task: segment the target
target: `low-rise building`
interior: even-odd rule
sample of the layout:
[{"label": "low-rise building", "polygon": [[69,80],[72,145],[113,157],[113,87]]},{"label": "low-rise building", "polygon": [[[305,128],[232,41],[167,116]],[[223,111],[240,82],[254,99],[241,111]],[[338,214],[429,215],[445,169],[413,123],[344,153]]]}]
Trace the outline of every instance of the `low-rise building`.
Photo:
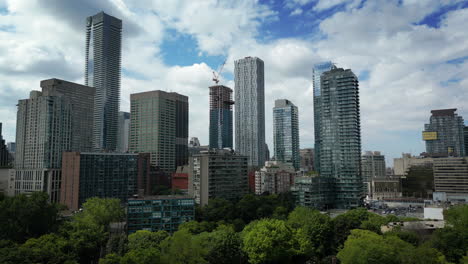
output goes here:
[{"label": "low-rise building", "polygon": [[400,177],[376,177],[372,178],[371,185],[371,199],[378,200],[384,200],[388,198],[395,198],[402,197],[401,185],[401,181]]},{"label": "low-rise building", "polygon": [[276,194],[290,191],[290,188],[294,182],[295,170],[292,164],[288,163],[284,163],[279,161],[265,161],[265,166],[258,171],[255,172],[255,194],[262,194],[266,192],[270,194]]},{"label": "low-rise building", "polygon": [[468,157],[451,157],[449,158],[438,158],[434,159],[433,172],[434,170],[434,182],[435,192],[445,193],[447,200],[452,201],[463,201],[468,202]]},{"label": "low-rise building", "polygon": [[182,223],[194,220],[195,210],[195,204],[194,199],[186,196],[147,196],[149,197],[135,198],[129,198],[127,206],[127,230],[129,235],[139,230],[143,230],[154,231],[163,230],[171,233],[175,232]]},{"label": "low-rise building", "polygon": [[215,149],[207,151],[203,151],[190,158],[189,189],[189,195],[195,198],[196,203],[202,205],[206,205],[211,198],[223,198],[229,200],[236,200],[247,194],[249,190],[247,156],[239,154],[230,149]]},{"label": "low-rise building", "polygon": [[189,174],[189,170],[190,172],[189,166],[179,166],[176,171],[176,172],[172,174],[172,178],[171,182],[173,191],[177,190],[183,193],[187,194],[188,192]]},{"label": "low-rise building", "polygon": [[319,210],[324,209],[332,208],[335,201],[334,184],[334,178],[322,177],[314,175],[310,176],[304,176],[296,177],[294,184],[291,188],[291,190],[296,201],[296,205],[301,206],[309,207],[319,209]]},{"label": "low-rise building", "polygon": [[411,154],[407,153],[403,153],[401,158],[395,158],[394,161],[394,175],[402,177],[402,176],[406,176],[410,167],[412,166],[425,165],[431,164],[433,163],[433,159],[429,157],[420,157],[412,156]]}]

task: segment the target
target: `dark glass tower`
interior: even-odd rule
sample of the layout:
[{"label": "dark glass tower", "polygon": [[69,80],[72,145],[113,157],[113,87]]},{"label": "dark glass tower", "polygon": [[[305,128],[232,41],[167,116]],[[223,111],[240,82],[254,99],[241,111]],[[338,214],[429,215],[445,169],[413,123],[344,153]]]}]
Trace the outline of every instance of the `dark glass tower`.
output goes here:
[{"label": "dark glass tower", "polygon": [[275,100],[275,106],[273,109],[273,124],[274,146],[274,155],[276,160],[284,163],[288,163],[294,166],[295,170],[299,170],[300,166],[299,143],[299,132],[298,109],[291,101],[284,99]]},{"label": "dark glass tower", "polygon": [[358,79],[350,69],[346,70],[332,66],[332,69],[321,74],[319,91],[320,97],[315,106],[316,114],[320,117],[314,122],[318,122],[318,136],[314,145],[319,149],[316,161],[320,162],[319,172],[321,177],[334,178],[335,207],[340,208],[349,208],[359,206],[360,202],[364,195],[363,188],[363,183],[361,175],[361,149],[360,116]]},{"label": "dark glass tower", "polygon": [[221,85],[218,85],[210,87],[210,117],[209,140],[209,144],[210,148],[218,149],[227,148],[233,148],[233,123],[232,104],[234,103],[232,100],[232,90],[228,87]]},{"label": "dark glass tower", "polygon": [[96,90],[94,113],[93,144],[96,151],[115,151],[117,146],[118,120],[120,93],[121,63],[121,51],[122,21],[103,12],[101,12],[93,16],[87,18],[86,43],[85,85],[94,87]]},{"label": "dark glass tower", "polygon": [[425,124],[425,129],[423,132],[423,139],[426,143],[426,150],[427,154],[433,157],[444,157],[451,156],[464,157],[465,155],[464,122],[463,117],[459,116],[456,112],[457,109],[442,109],[438,110],[431,110],[430,124]]}]

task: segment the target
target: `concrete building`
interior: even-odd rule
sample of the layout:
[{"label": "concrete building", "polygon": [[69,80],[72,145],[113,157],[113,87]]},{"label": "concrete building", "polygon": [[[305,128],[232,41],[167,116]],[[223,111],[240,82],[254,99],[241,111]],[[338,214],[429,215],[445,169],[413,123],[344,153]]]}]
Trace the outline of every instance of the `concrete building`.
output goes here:
[{"label": "concrete building", "polygon": [[210,148],[216,148],[220,149],[227,148],[233,148],[233,119],[232,106],[234,103],[232,100],[232,90],[228,87],[221,85],[217,85],[209,87],[210,91],[210,116],[209,139],[209,144]]},{"label": "concrete building", "polygon": [[[145,189],[150,180],[151,175],[148,167],[141,164],[149,164],[149,155],[146,153],[135,154],[121,153],[91,153],[67,152],[63,154],[62,177],[60,202],[65,205],[71,210],[78,210],[87,199],[92,197],[109,198],[119,198],[123,204],[128,198],[138,193],[138,189]],[[147,161],[142,163],[142,159]]]},{"label": "concrete building", "polygon": [[277,194],[286,192],[290,191],[290,187],[293,185],[296,172],[295,168],[291,164],[287,163],[283,163],[279,161],[265,161],[265,166],[258,171],[255,172],[255,193],[260,195],[266,192],[270,194]]},{"label": "concrete building", "polygon": [[445,192],[447,200],[452,201],[463,201],[468,202],[468,157],[452,157],[450,158],[438,158],[434,159],[434,163],[433,167],[434,173],[434,186],[436,192]]},{"label": "concrete building", "polygon": [[300,169],[299,140],[299,130],[298,109],[291,101],[284,99],[275,100],[275,105],[273,109],[273,128],[274,152],[275,160],[285,163],[289,163],[292,164],[296,171]]},{"label": "concrete building", "polygon": [[402,196],[405,197],[417,198],[426,199],[432,199],[432,194],[434,190],[434,180],[433,163],[425,163],[420,165],[412,165],[406,173],[406,175],[401,177],[402,191]]},{"label": "concrete building", "polygon": [[43,96],[57,96],[66,98],[71,106],[71,117],[72,121],[71,138],[71,142],[70,151],[93,151],[93,114],[95,93],[96,89],[92,87],[54,78],[40,81]]},{"label": "concrete building", "polygon": [[8,150],[2,135],[2,123],[0,123],[0,168],[6,168],[11,167],[12,158],[10,153]]},{"label": "concrete building", "polygon": [[270,151],[268,146],[269,145],[265,143],[265,161],[270,161]]},{"label": "concrete building", "polygon": [[425,124],[425,128],[423,132],[423,139],[426,143],[426,152],[429,156],[436,157],[445,157],[449,156],[464,157],[465,155],[464,132],[464,122],[462,117],[455,113],[457,109],[444,109],[440,110],[431,110],[430,124]]},{"label": "concrete building", "polygon": [[10,153],[12,159],[14,160],[16,149],[16,143],[14,142],[8,142],[7,145],[8,152]]},{"label": "concrete building", "polygon": [[188,192],[189,176],[190,170],[190,166],[186,165],[187,166],[179,166],[176,171],[176,172],[172,174],[171,180],[172,190],[174,191],[178,190],[182,193],[187,194]]},{"label": "concrete building", "polygon": [[14,171],[12,168],[4,167],[5,168],[0,168],[0,194],[2,194],[6,196],[13,196],[14,194]]},{"label": "concrete building", "polygon": [[403,153],[401,158],[394,158],[394,175],[399,177],[403,177],[407,175],[408,171],[411,166],[428,165],[432,165],[433,161],[433,159],[432,158],[424,157],[420,157],[412,156],[411,154],[407,153]]},{"label": "concrete building", "polygon": [[334,178],[318,177],[316,174],[311,176],[300,176],[295,178],[294,184],[291,188],[292,193],[295,198],[297,206],[303,206],[313,208],[320,210],[325,210],[330,208],[334,208],[335,195],[334,192]]},{"label": "concrete building", "polygon": [[464,139],[465,151],[465,155],[468,156],[468,126],[465,126],[464,129]]},{"label": "concrete building", "polygon": [[129,129],[130,127],[130,114],[131,113],[119,111],[118,124],[117,145],[117,152],[119,152],[124,153],[128,151]]},{"label": "concrete building", "polygon": [[158,166],[165,172],[170,174],[176,170],[177,166],[187,165],[188,161],[188,97],[177,93],[170,93],[158,90],[157,91],[143,92],[130,95],[131,103],[131,114],[129,144],[129,152],[141,153],[139,152],[151,153],[151,162],[154,167]]},{"label": "concrete building", "polygon": [[333,66],[331,70],[323,72],[320,77],[320,87],[314,87],[314,102],[318,103],[314,107],[314,116],[319,117],[314,121],[320,123],[314,128],[319,129],[318,135],[315,139],[315,147],[319,149],[315,157],[315,161],[319,160],[319,164],[318,168],[320,177],[334,178],[335,207],[345,209],[359,206],[364,198],[364,193],[361,174],[361,148],[360,117],[359,96],[358,79],[350,69],[346,70]]},{"label": "concrete building", "polygon": [[185,222],[194,220],[195,214],[195,203],[193,198],[185,196],[146,196],[148,197],[129,198],[127,206],[127,230],[129,235],[139,230],[146,230],[154,232],[162,230],[172,233],[178,230],[179,225]]},{"label": "concrete building", "polygon": [[256,57],[247,57],[235,61],[234,73],[235,89],[235,100],[236,104],[235,111],[235,149],[239,154],[247,156],[249,160],[248,164],[255,167],[262,166],[265,160],[265,109],[264,86],[264,62],[260,59]]},{"label": "concrete building", "polygon": [[88,17],[86,22],[86,53],[85,76],[85,85],[94,87],[96,90],[94,105],[94,119],[93,140],[95,151],[115,151],[117,146],[118,119],[120,96],[121,72],[122,20],[101,12],[93,16]]},{"label": "concrete building", "polygon": [[44,191],[49,194],[51,201],[58,201],[61,175],[60,169],[61,167],[62,152],[71,150],[72,142],[72,105],[67,97],[54,95],[44,95],[38,91],[32,91],[29,99],[19,100],[18,104],[17,119],[16,138],[17,148],[14,165],[15,171],[15,194],[24,193],[30,193],[36,191]]},{"label": "concrete building", "polygon": [[314,154],[315,152],[313,148],[306,148],[304,149],[300,149],[299,153],[300,153],[301,164],[300,169],[305,172],[310,172],[315,170],[314,163]]},{"label": "concrete building", "polygon": [[210,198],[222,198],[230,200],[234,200],[240,198],[248,193],[248,156],[238,154],[231,150],[223,149],[221,150],[215,150],[205,151],[193,156],[190,160],[189,187],[189,195],[195,198],[196,203],[203,206],[207,204]]},{"label": "concrete building", "polygon": [[389,177],[383,176],[385,177],[372,177],[370,184],[371,190],[369,195],[371,199],[376,200],[384,200],[390,198],[398,198],[402,197],[401,183],[401,179],[398,177]]},{"label": "concrete building", "polygon": [[372,179],[378,177],[383,179],[386,175],[386,170],[385,157],[378,151],[373,152],[371,151],[367,151],[362,155],[361,166],[361,170],[362,176],[367,193],[370,196],[372,196],[372,186],[371,188]]}]

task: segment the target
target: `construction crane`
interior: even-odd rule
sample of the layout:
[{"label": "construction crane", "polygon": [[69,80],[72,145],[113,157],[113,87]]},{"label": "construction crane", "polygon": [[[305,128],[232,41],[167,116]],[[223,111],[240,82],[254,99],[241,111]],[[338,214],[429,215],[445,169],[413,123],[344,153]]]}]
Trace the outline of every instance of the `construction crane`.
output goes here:
[{"label": "construction crane", "polygon": [[213,71],[213,76],[212,80],[216,83],[216,86],[219,82],[219,78],[221,73],[223,69],[225,64],[226,64],[227,59],[225,59],[223,63],[219,68],[217,72]]}]

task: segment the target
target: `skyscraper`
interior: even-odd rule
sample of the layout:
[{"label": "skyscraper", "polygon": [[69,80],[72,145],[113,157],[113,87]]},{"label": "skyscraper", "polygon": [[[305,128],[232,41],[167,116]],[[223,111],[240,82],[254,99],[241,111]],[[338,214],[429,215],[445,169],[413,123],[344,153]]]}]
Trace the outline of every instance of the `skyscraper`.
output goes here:
[{"label": "skyscraper", "polygon": [[111,151],[115,151],[117,144],[118,118],[120,94],[121,58],[122,21],[103,12],[101,12],[93,16],[87,17],[86,45],[85,85],[96,88],[96,93],[94,105],[94,127],[93,132],[94,147],[96,150]]},{"label": "skyscraper", "polygon": [[128,139],[129,135],[130,117],[130,113],[120,111],[119,114],[118,135],[117,148],[117,152],[127,152],[128,150]]},{"label": "skyscraper", "polygon": [[11,157],[4,140],[2,134],[2,123],[0,123],[0,168],[6,167],[10,167],[11,166],[10,161],[11,163]]},{"label": "skyscraper", "polygon": [[158,90],[154,91],[131,94],[130,134],[129,139],[129,152],[140,152],[151,153],[151,165],[155,167],[157,166],[167,173],[175,172],[177,167],[188,163],[188,97],[177,93],[170,93]]},{"label": "skyscraper", "polygon": [[65,98],[71,105],[72,130],[71,131],[71,145],[70,147],[71,151],[82,151],[87,152],[93,150],[92,139],[93,141],[93,113],[95,92],[95,88],[54,78],[41,81],[40,84],[43,96],[59,96]]},{"label": "skyscraper", "polygon": [[296,171],[300,169],[299,138],[298,109],[291,101],[284,99],[275,100],[275,105],[273,109],[273,123],[274,155],[276,160],[285,163],[291,164]]},{"label": "skyscraper", "polygon": [[334,178],[335,207],[340,208],[348,208],[358,206],[363,196],[363,184],[361,176],[361,151],[360,118],[358,80],[352,71],[348,69],[346,70],[333,66],[332,69],[321,74],[320,81],[320,87],[313,87],[319,90],[314,93],[320,97],[316,102],[315,109],[315,116],[318,116],[318,123],[316,127],[318,135],[315,140],[315,145],[319,150],[315,160],[320,162],[319,171],[321,177]]},{"label": "skyscraper", "polygon": [[232,104],[234,103],[232,100],[232,90],[228,87],[222,85],[210,86],[210,116],[209,139],[209,144],[210,148],[215,148],[219,149],[226,148],[233,148],[233,123]]},{"label": "skyscraper", "polygon": [[[313,79],[314,113],[314,130],[315,142],[320,141],[320,129],[321,121],[320,123],[321,113],[321,75],[325,72],[331,70],[334,65],[333,63],[328,61],[329,62],[324,62],[315,64],[313,68]],[[314,162],[314,166],[316,171],[320,171],[320,160],[315,158]],[[320,150],[320,146],[315,144],[315,156],[318,157]]]},{"label": "skyscraper", "polygon": [[307,148],[303,149],[300,149],[301,166],[301,170],[305,171],[306,172],[314,171],[315,170],[314,163],[314,158],[315,152],[313,148]]},{"label": "skyscraper", "polygon": [[22,193],[28,193],[36,191],[46,191],[50,196],[51,201],[58,201],[59,195],[61,174],[60,170],[61,164],[62,153],[71,149],[72,143],[72,105],[67,97],[52,95],[47,96],[38,91],[32,91],[29,99],[19,100],[18,104],[16,138],[17,148],[15,156],[14,169],[15,167],[15,194]]},{"label": "skyscraper", "polygon": [[425,124],[425,129],[423,132],[423,138],[426,142],[426,151],[430,156],[437,157],[441,157],[454,156],[461,157],[465,156],[464,129],[464,122],[462,117],[455,113],[457,109],[443,109],[439,110],[431,110],[430,124]]},{"label": "skyscraper", "polygon": [[264,93],[264,62],[260,59],[256,57],[247,57],[235,61],[234,77],[235,81],[235,141],[236,151],[243,155],[248,155],[248,166],[263,166],[265,159],[265,116]]}]

